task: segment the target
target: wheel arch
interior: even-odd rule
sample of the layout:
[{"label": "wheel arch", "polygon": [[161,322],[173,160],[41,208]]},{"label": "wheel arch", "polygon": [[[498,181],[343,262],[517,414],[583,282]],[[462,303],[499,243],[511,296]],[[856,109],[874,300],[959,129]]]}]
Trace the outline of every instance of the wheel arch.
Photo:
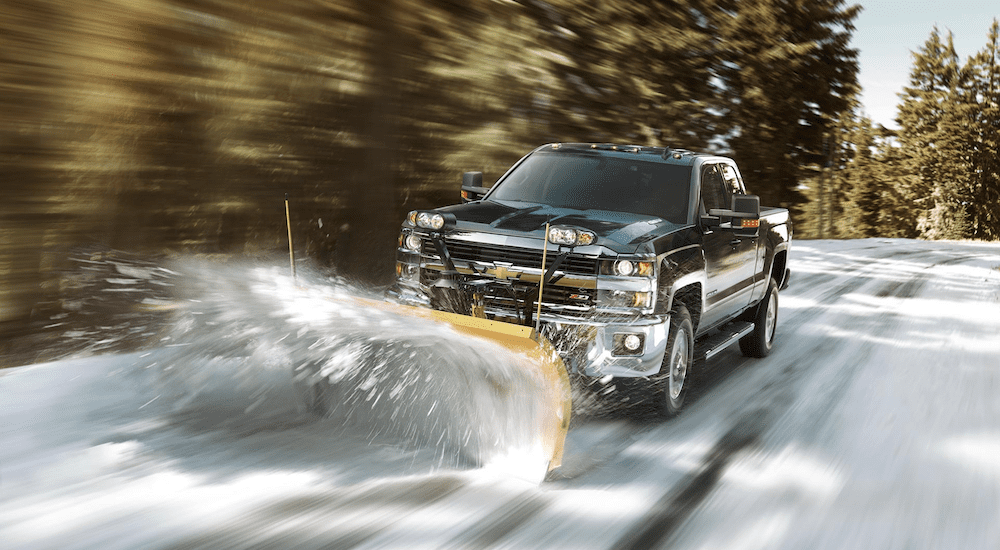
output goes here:
[{"label": "wheel arch", "polygon": [[679,289],[674,293],[673,301],[681,303],[686,307],[691,317],[692,325],[695,335],[697,333],[702,313],[703,295],[703,288],[701,283],[695,283]]},{"label": "wheel arch", "polygon": [[788,273],[787,268],[787,262],[788,252],[786,248],[775,252],[770,271],[770,276],[774,278],[777,283],[778,288],[782,288],[785,285]]},{"label": "wheel arch", "polygon": [[673,310],[677,302],[683,303],[687,309],[691,317],[693,328],[697,334],[702,311],[705,276],[705,260],[703,252],[700,247],[695,245],[682,248],[662,257],[660,261],[660,272],[656,310],[657,314],[666,314]]}]

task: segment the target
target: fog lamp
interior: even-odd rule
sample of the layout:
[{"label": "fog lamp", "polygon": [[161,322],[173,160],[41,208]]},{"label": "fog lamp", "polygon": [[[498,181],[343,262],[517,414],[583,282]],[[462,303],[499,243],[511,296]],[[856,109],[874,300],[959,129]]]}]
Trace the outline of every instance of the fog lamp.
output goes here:
[{"label": "fog lamp", "polygon": [[623,343],[625,348],[630,351],[635,351],[639,349],[642,343],[641,339],[635,334],[628,334],[624,339]]},{"label": "fog lamp", "polygon": [[622,356],[640,356],[643,352],[645,335],[640,333],[615,333],[613,336],[613,355]]}]

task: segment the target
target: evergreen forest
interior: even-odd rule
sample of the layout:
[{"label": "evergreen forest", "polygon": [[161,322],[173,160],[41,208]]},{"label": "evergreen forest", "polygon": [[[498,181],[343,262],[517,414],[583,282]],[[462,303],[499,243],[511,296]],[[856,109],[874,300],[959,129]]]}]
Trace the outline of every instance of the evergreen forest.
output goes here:
[{"label": "evergreen forest", "polygon": [[857,53],[849,44],[860,7],[838,0],[641,0],[630,2],[553,0],[10,0],[0,2],[0,309],[0,355],[16,351],[14,343],[59,317],[81,255],[136,254],[149,258],[187,253],[278,260],[287,252],[286,193],[297,258],[323,270],[375,288],[392,280],[398,226],[407,210],[456,203],[462,171],[481,170],[490,183],[530,149],[547,142],[611,142],[674,147],[732,155],[762,203],[791,208],[798,238],[903,237],[997,239],[1000,235],[1000,172],[996,156],[1000,117],[1000,45],[996,22],[982,51],[964,62],[957,58],[949,35],[936,30],[915,53],[910,82],[900,100],[898,132],[873,125],[858,103]]},{"label": "evergreen forest", "polygon": [[898,131],[874,125],[857,104],[843,112],[830,129],[829,156],[817,172],[801,181],[807,198],[797,225],[800,237],[845,238],[890,237],[937,239],[972,239],[994,241],[1000,239],[1000,49],[1000,27],[994,19],[983,49],[963,62],[955,52],[952,34],[934,28],[926,42],[914,51],[908,84],[901,93],[897,113]]}]

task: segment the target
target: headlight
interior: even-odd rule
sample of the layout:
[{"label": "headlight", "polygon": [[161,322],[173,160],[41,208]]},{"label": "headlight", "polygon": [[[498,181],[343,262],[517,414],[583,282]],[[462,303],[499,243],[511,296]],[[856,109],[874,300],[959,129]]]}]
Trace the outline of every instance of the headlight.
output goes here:
[{"label": "headlight", "polygon": [[420,237],[414,234],[409,234],[403,239],[403,243],[406,249],[415,252],[420,252],[421,250],[422,241]]},{"label": "headlight", "polygon": [[404,280],[413,281],[419,280],[419,268],[417,265],[399,262],[396,263],[396,270],[397,278]]},{"label": "headlight", "polygon": [[549,243],[566,246],[588,245],[593,243],[596,239],[596,235],[586,230],[562,226],[554,226],[549,228],[547,239]]},{"label": "headlight", "polygon": [[644,291],[598,290],[598,307],[625,308],[637,308],[648,309],[652,304],[652,293]]},{"label": "headlight", "polygon": [[651,277],[654,275],[653,262],[649,261],[629,260],[616,260],[602,262],[601,275],[610,275],[628,277]]},{"label": "headlight", "polygon": [[632,275],[635,270],[635,267],[632,261],[626,260],[620,260],[615,262],[615,272],[620,275],[624,276],[628,276]]}]

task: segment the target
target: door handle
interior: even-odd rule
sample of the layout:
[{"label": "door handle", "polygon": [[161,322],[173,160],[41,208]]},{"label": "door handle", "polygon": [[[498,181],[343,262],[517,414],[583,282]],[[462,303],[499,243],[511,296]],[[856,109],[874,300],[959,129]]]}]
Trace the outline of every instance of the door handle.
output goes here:
[{"label": "door handle", "polygon": [[743,241],[743,239],[739,238],[734,238],[730,243],[731,246],[735,247],[740,245]]}]

